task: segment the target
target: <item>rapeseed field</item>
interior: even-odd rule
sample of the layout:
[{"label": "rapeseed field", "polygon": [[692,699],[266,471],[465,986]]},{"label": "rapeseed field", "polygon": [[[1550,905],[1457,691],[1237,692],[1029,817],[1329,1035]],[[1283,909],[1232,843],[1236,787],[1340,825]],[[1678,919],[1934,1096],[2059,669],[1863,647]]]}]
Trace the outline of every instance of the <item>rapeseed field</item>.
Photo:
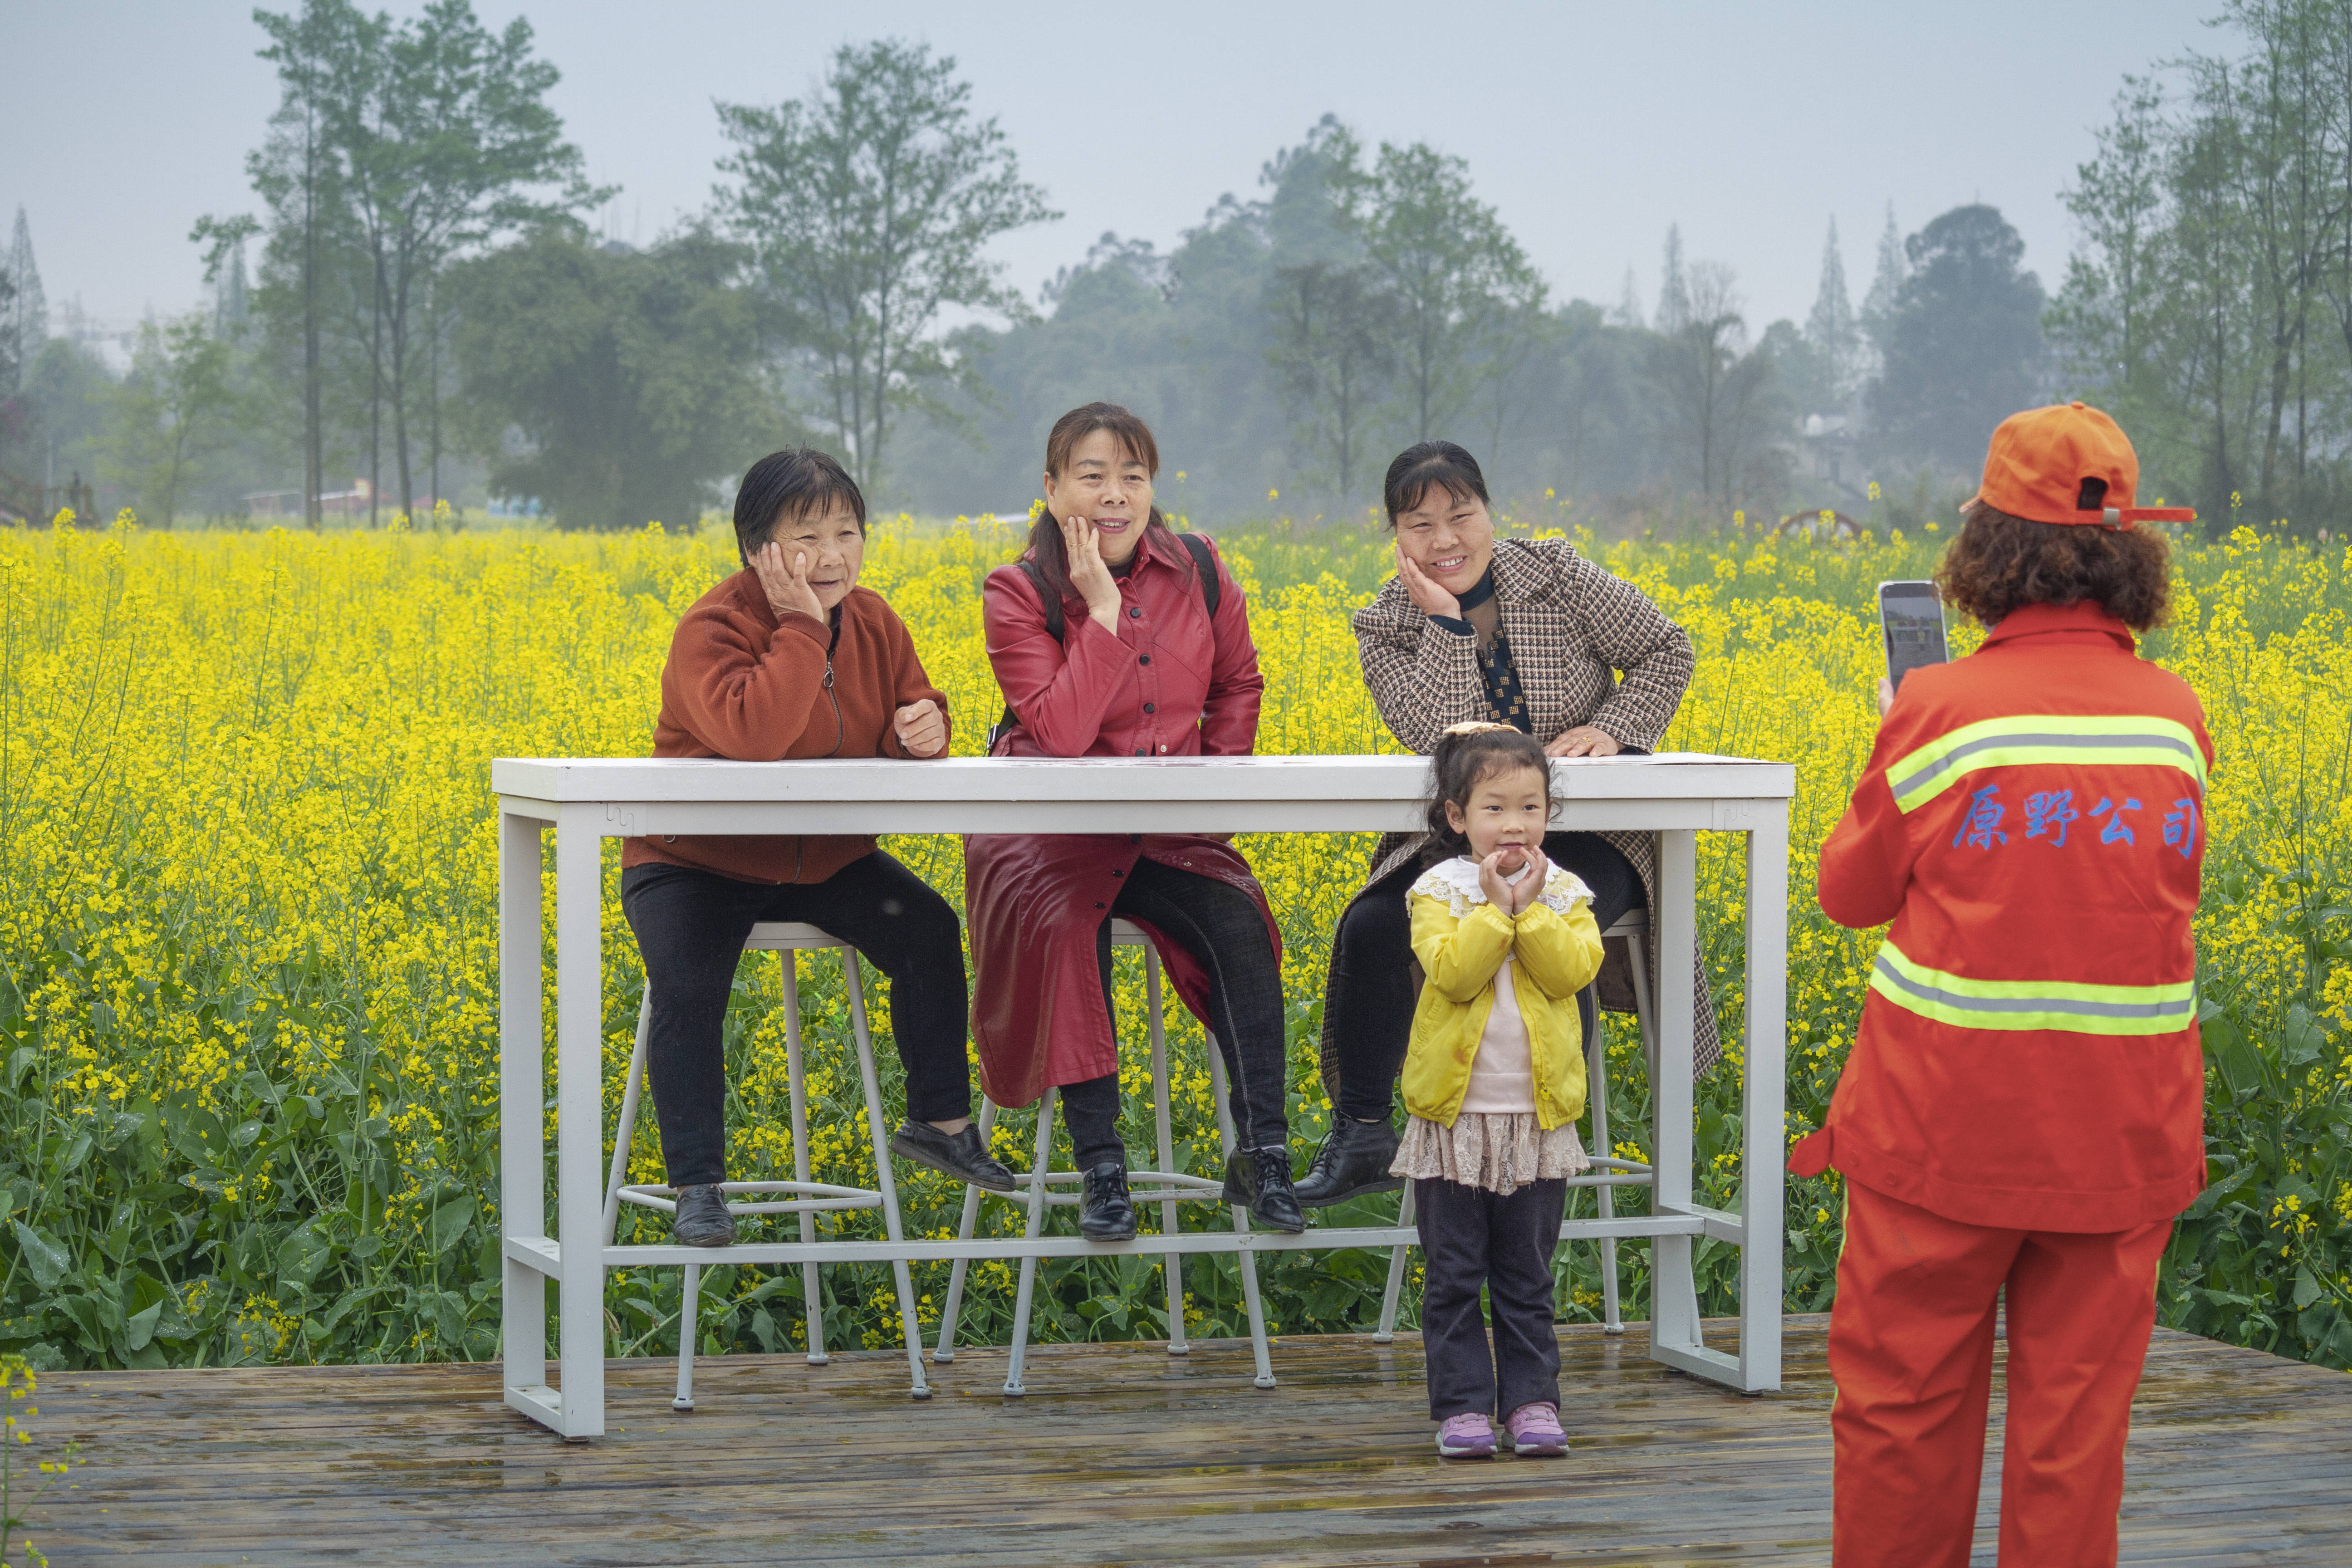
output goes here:
[{"label": "rapeseed field", "polygon": [[[498,1354],[495,755],[643,755],[676,616],[735,563],[728,531],[586,537],[543,533],[160,534],[118,526],[0,533],[0,1345],[43,1367],[486,1359]],[[2200,691],[2219,748],[2200,935],[2212,1184],[2180,1227],[2161,1287],[2165,1321],[2336,1366],[2352,1366],[2352,555],[2239,531],[2179,552],[2177,617],[2147,647]],[[1799,768],[1790,859],[1790,1136],[1817,1126],[1853,1034],[1874,935],[1838,930],[1812,909],[1812,864],[1873,737],[1874,584],[1927,574],[1940,542],[1932,530],[1863,541],[1751,536],[1583,546],[1650,593],[1693,637],[1699,670],[1666,745],[1788,760]],[[1297,753],[1395,750],[1363,692],[1346,616],[1389,572],[1374,528],[1214,527],[1247,590],[1267,686],[1260,750]],[[1016,551],[1013,529],[877,520],[865,579],[905,616],[971,754],[1001,703],[982,651],[978,582]],[[1314,1057],[1329,931],[1364,870],[1367,837],[1244,837],[1286,932],[1295,1141],[1303,1150],[1325,1126]],[[765,955],[741,967],[729,1024],[732,1176],[791,1176],[779,965]],[[817,1179],[866,1184],[871,1169],[836,965],[803,962]],[[1045,1266],[1036,1331],[1045,1339],[1164,1337],[1157,1266],[1126,1258]],[[1292,1254],[1262,1261],[1270,1325],[1285,1333],[1365,1328],[1376,1309],[1385,1255]],[[707,1350],[797,1348],[805,1334],[799,1270],[708,1269],[695,1335]],[[1742,1008],[1736,840],[1703,836],[1700,921],[1729,1041]],[[617,898],[617,844],[608,845],[605,907],[607,1124],[616,1116],[642,979]],[[1832,1180],[1790,1184],[1788,1303],[1824,1306],[1839,1239]],[[614,1353],[667,1352],[680,1330],[675,1270],[614,1277],[607,1323]],[[1737,1049],[1697,1092],[1702,1201],[1734,1203],[1740,1180]],[[898,1343],[887,1269],[825,1268],[825,1331],[835,1347]],[[1218,1163],[1199,1028],[1177,1014],[1179,1158],[1205,1174]],[[1613,1127],[1624,1145],[1648,1147],[1648,1093],[1633,1031],[1612,1023]],[[1188,1276],[1193,1334],[1239,1331],[1236,1276],[1203,1260]],[[961,1336],[1002,1342],[1011,1305],[1010,1270],[979,1267]],[[908,1226],[939,1235],[955,1225],[961,1191],[902,1168]],[[1558,1261],[1562,1317],[1598,1315],[1597,1258],[1578,1247]],[[908,837],[889,846],[960,902],[955,841]],[[1731,1308],[1735,1258],[1697,1244],[1707,1310]],[[1141,972],[1132,954],[1121,965],[1122,1033],[1140,1040]],[[935,1326],[947,1269],[915,1268],[920,1318]],[[1150,1142],[1141,1067],[1129,1080],[1129,1145]],[[1624,1249],[1629,1317],[1643,1316],[1643,1250]],[[630,1154],[641,1180],[660,1175],[650,1115]],[[1024,1164],[1033,1121],[1012,1112],[996,1135]]]}]

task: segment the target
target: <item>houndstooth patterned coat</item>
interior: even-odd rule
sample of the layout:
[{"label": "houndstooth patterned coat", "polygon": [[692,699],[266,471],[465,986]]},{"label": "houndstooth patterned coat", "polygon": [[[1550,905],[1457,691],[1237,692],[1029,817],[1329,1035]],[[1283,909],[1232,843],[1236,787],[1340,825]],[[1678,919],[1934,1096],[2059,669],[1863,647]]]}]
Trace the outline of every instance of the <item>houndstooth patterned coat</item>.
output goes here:
[{"label": "houndstooth patterned coat", "polygon": [[[1653,751],[1676,710],[1696,666],[1687,637],[1637,588],[1578,553],[1565,539],[1499,541],[1494,553],[1495,602],[1537,739],[1547,742],[1572,727],[1591,724],[1631,750]],[[1450,724],[1492,718],[1474,638],[1439,628],[1410,599],[1400,578],[1391,578],[1352,619],[1365,679],[1385,722],[1402,745],[1426,755]],[[1599,835],[1625,856],[1640,878],[1651,910],[1658,908],[1658,842],[1652,833],[1610,831]],[[1694,955],[1695,1064],[1702,1072],[1720,1059],[1720,1042],[1703,968]],[[1368,886],[1421,855],[1427,835],[1389,833],[1375,847]],[[1600,1001],[1613,1011],[1630,1011],[1633,1003],[1621,943],[1600,978]],[[1337,1101],[1338,1056],[1328,984],[1320,1060],[1325,1084]],[[1652,995],[1658,994],[1658,947],[1645,943]]]}]

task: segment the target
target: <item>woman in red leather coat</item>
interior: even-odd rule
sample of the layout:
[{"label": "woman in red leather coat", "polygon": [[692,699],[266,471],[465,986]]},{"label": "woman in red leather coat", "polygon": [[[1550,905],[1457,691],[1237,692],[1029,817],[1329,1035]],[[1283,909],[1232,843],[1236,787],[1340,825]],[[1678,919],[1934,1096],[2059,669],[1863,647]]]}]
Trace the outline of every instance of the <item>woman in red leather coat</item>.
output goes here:
[{"label": "woman in red leather coat", "polygon": [[[973,1028],[983,1085],[997,1104],[1023,1105],[1056,1088],[1085,1187],[1080,1233],[1097,1240],[1125,1239],[1137,1230],[1118,1131],[1118,1056],[1110,1007],[1110,919],[1123,916],[1150,932],[1182,999],[1217,1038],[1228,1068],[1239,1150],[1228,1163],[1227,1195],[1273,1229],[1304,1229],[1289,1176],[1279,930],[1247,862],[1223,838],[1195,834],[972,836],[966,840],[967,918],[976,973]],[[1097,402],[1066,414],[1048,436],[1045,500],[1023,561],[992,571],[982,589],[988,653],[1010,709],[992,755],[1150,758],[1251,753],[1263,689],[1242,592],[1205,538],[1175,535],[1151,504],[1158,450],[1147,426],[1123,406]]]}]

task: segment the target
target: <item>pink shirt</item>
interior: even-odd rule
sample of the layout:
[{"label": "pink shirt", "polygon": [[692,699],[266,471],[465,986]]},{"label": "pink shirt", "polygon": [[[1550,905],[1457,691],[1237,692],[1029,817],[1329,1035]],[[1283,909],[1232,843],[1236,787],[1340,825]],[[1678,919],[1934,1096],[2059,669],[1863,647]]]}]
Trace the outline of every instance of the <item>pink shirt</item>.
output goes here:
[{"label": "pink shirt", "polygon": [[1516,998],[1513,959],[1507,955],[1494,978],[1493,1002],[1474,1060],[1461,1111],[1486,1114],[1533,1113],[1536,1110],[1533,1090],[1531,1047]]}]

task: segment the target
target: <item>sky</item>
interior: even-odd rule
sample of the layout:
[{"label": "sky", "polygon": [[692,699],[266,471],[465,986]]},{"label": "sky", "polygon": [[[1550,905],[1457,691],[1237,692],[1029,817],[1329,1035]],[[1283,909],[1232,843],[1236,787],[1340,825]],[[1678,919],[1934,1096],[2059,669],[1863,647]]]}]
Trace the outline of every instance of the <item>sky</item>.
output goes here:
[{"label": "sky", "polygon": [[[2074,236],[2062,198],[2125,77],[2229,41],[2205,25],[2220,0],[1978,0],[1966,7],[1874,2],[1533,4],[1519,0],[1189,0],[1162,7],[1005,0],[993,4],[562,0],[474,0],[491,26],[525,15],[563,79],[551,96],[596,183],[623,188],[593,220],[611,236],[644,244],[707,205],[722,153],[712,101],[772,103],[810,92],[841,44],[889,35],[921,40],[959,60],[980,113],[998,117],[1023,167],[1065,216],[995,242],[1007,279],[1030,295],[1107,230],[1171,247],[1225,192],[1250,200],[1265,161],[1333,110],[1370,142],[1425,141],[1460,157],[1559,297],[1616,303],[1630,266],[1643,302],[1654,307],[1664,232],[1678,223],[1686,258],[1730,264],[1752,328],[1810,310],[1832,217],[1854,303],[1867,289],[1889,204],[1906,234],[1948,208],[1979,199],[1999,206],[2027,241],[2027,263],[2054,288]],[[0,130],[0,222],[25,208],[53,317],[68,299],[109,327],[188,308],[202,297],[199,256],[185,237],[198,216],[257,210],[243,166],[278,97],[249,5],[233,0],[0,0],[0,51],[17,83],[48,83]]]}]

